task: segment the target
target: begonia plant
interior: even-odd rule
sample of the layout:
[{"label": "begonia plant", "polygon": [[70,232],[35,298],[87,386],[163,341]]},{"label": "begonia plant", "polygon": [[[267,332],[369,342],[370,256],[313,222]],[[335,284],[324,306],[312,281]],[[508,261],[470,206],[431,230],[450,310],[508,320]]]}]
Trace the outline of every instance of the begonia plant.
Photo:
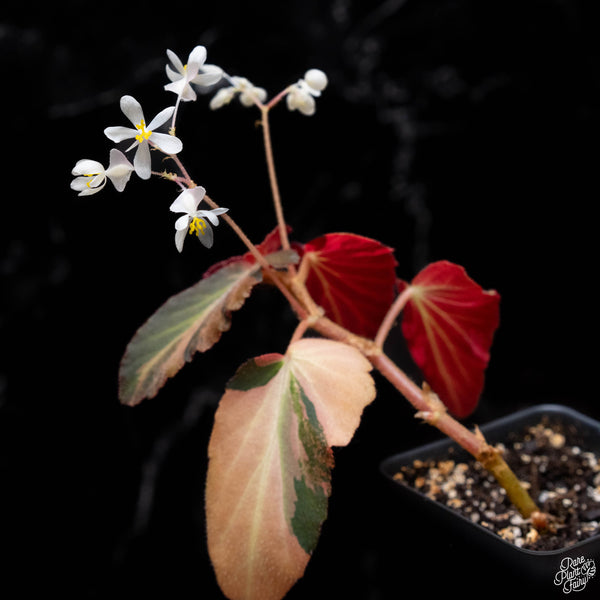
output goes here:
[{"label": "begonia plant", "polygon": [[[121,109],[134,127],[112,126],[103,131],[110,140],[125,147],[111,150],[108,170],[97,160],[82,159],[75,164],[71,186],[81,197],[101,192],[108,178],[121,193],[133,173],[145,181],[153,176],[173,182],[175,189],[162,210],[173,212],[174,239],[177,252],[201,252],[219,241],[214,229],[222,221],[235,232],[247,250],[207,269],[200,281],[168,299],[137,331],[124,352],[119,371],[119,400],[130,407],[156,395],[196,354],[208,351],[232,325],[232,313],[240,309],[257,285],[265,283],[285,297],[298,322],[286,348],[274,348],[272,353],[250,358],[241,365],[235,365],[217,409],[209,445],[205,503],[208,550],[220,588],[230,600],[275,600],[283,597],[304,572],[327,514],[335,447],[347,446],[359,424],[363,409],[376,398],[373,370],[380,372],[415,408],[417,416],[455,440],[492,472],[522,515],[542,530],[549,523],[498,452],[487,443],[477,428],[472,432],[458,421],[474,411],[482,391],[493,338],[499,323],[499,294],[475,283],[462,266],[446,261],[432,262],[408,281],[399,278],[393,249],[358,232],[328,232],[312,240],[291,239],[276,176],[269,122],[270,111],[281,105],[306,117],[315,114],[317,101],[329,83],[324,71],[312,68],[269,100],[265,89],[206,62],[206,48],[197,45],[185,63],[169,49],[164,90],[176,95],[175,101],[147,123],[140,102],[128,95],[121,97]],[[258,110],[275,219],[262,242],[251,241],[235,218],[235,204],[225,208],[217,203],[218,190],[209,192],[194,180],[184,162],[184,141],[175,135],[179,103],[197,101],[196,86],[213,93],[209,108],[224,111],[236,96],[242,106]],[[390,331],[398,325],[423,380],[415,381],[383,351]],[[162,171],[152,165],[161,159]],[[189,237],[202,243],[183,243]]]}]

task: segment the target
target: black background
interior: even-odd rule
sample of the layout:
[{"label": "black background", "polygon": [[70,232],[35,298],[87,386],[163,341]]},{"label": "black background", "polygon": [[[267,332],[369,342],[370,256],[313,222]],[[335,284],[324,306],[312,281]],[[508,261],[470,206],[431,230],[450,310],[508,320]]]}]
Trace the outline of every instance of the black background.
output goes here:
[{"label": "black background", "polygon": [[[117,104],[123,93],[137,97],[150,117],[175,99],[163,89],[167,47],[185,58],[197,43],[208,47],[208,60],[275,93],[313,67],[324,69],[331,80],[310,119],[282,106],[272,114],[273,143],[285,209],[296,240],[306,241],[328,231],[350,231],[378,239],[397,249],[398,275],[409,280],[428,262],[445,258],[463,265],[477,282],[502,294],[501,319],[483,398],[468,424],[482,422],[540,402],[561,402],[598,418],[595,235],[600,122],[598,14],[595,0],[376,0],[293,0],[284,2],[172,2],[154,7],[139,3],[12,5],[0,18],[3,124],[3,188],[0,246],[2,359],[0,365],[1,574],[2,598],[28,598],[32,592],[78,598],[220,598],[206,551],[203,516],[203,488],[212,416],[226,380],[246,357],[283,350],[295,324],[280,297],[259,288],[234,317],[233,328],[211,352],[193,361],[154,398],[133,409],[118,405],[117,374],[121,354],[136,329],[166,298],[194,283],[213,262],[245,250],[230,231],[220,226],[210,252],[188,241],[182,256],[175,252],[170,204],[177,193],[172,183],[133,179],[122,195],[108,187],[97,195],[82,199],[69,189],[71,168],[80,157],[107,162],[110,143],[101,132],[109,125],[126,124]],[[455,537],[393,498],[376,470],[382,458],[439,436],[414,420],[409,405],[378,377],[378,398],[366,411],[352,444],[337,451],[329,516],[305,576],[289,598],[401,599],[414,584],[422,593],[450,591],[478,598],[486,581],[515,594],[528,580],[496,569],[467,539]],[[182,157],[194,177],[258,242],[274,225],[257,114],[235,103],[212,114],[206,96],[183,106],[177,135],[185,142]],[[401,340],[394,333],[385,349],[402,361]]]}]

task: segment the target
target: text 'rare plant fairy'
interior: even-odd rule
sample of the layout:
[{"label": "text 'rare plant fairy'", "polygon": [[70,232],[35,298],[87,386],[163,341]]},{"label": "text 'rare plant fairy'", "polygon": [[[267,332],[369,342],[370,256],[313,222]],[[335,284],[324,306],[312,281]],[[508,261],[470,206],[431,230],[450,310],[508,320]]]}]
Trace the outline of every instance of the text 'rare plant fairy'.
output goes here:
[{"label": "text 'rare plant fairy'", "polygon": [[[327,233],[315,239],[291,245],[276,176],[270,136],[269,113],[284,100],[289,110],[312,116],[329,80],[320,69],[311,69],[268,101],[267,91],[241,76],[231,76],[218,66],[206,64],[207,50],[199,45],[191,51],[186,64],[169,49],[165,90],[176,95],[176,101],[148,121],[139,102],[127,94],[120,99],[121,110],[133,126],[110,126],[103,131],[110,140],[124,147],[111,149],[108,169],[97,160],[79,159],[74,168],[71,188],[83,196],[101,192],[108,178],[121,193],[134,172],[143,181],[155,176],[175,183],[178,196],[167,198],[164,210],[174,212],[175,248],[182,253],[187,236],[200,240],[201,246],[185,246],[186,252],[212,247],[219,216],[240,237],[248,252],[213,265],[195,285],[173,296],[142,325],[127,346],[119,371],[120,402],[132,406],[152,396],[198,352],[209,350],[231,326],[231,313],[241,308],[255,286],[264,281],[283,293],[299,322],[285,351],[250,358],[235,371],[218,406],[208,450],[209,460],[206,487],[208,549],[222,593],[232,599],[274,600],[282,598],[303,573],[318,540],[330,496],[334,446],[347,446],[360,422],[362,411],[376,397],[375,383],[370,373],[374,367],[414,405],[418,416],[457,441],[491,471],[524,517],[542,530],[548,522],[495,448],[488,445],[479,431],[472,432],[456,421],[473,411],[482,392],[491,344],[499,319],[499,294],[481,288],[462,267],[443,260],[427,266],[409,282],[398,279],[393,250],[377,241],[353,233]],[[241,105],[259,110],[275,216],[273,229],[259,245],[250,240],[235,219],[235,204],[224,209],[190,175],[181,158],[185,144],[175,134],[180,103],[197,101],[196,87],[218,87],[209,103],[211,110],[221,109],[237,98]],[[420,387],[383,353],[386,338],[399,319],[411,355],[425,378]],[[169,161],[174,171],[155,170],[152,163],[159,158]]]}]

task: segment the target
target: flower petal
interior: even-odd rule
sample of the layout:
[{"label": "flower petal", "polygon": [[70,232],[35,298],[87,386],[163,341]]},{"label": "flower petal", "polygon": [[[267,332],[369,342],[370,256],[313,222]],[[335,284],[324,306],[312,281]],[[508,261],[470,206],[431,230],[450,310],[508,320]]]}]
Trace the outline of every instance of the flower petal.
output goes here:
[{"label": "flower petal", "polygon": [[87,188],[78,194],[78,196],[86,196],[95,194],[101,190],[104,186],[106,182],[103,182],[105,183],[101,186],[94,188]]},{"label": "flower petal", "polygon": [[99,175],[93,178],[85,177],[79,177],[71,182],[71,189],[79,192],[78,196],[85,196],[92,195],[100,191],[106,183],[106,179],[103,174],[102,176]]},{"label": "flower petal", "polygon": [[215,84],[219,82],[223,76],[223,72],[221,68],[217,66],[213,65],[204,65],[201,70],[199,74],[190,80],[190,82],[201,86],[210,86]]},{"label": "flower petal", "polygon": [[204,228],[202,233],[197,236],[200,241],[205,247],[210,248],[212,247],[214,239],[213,231],[210,225],[206,222],[206,227]]},{"label": "flower petal", "polygon": [[225,213],[229,211],[229,208],[225,208],[221,207],[220,208],[212,209],[211,212],[216,215],[220,215]]},{"label": "flower petal", "polygon": [[169,209],[173,212],[184,212],[190,215],[194,214],[199,204],[202,200],[206,191],[201,185],[194,188],[185,190],[174,200]]},{"label": "flower petal", "polygon": [[201,210],[196,212],[196,216],[201,217],[204,219],[208,219],[213,225],[217,226],[219,222],[218,217],[213,214],[212,211],[207,211]]},{"label": "flower petal", "polygon": [[95,174],[99,173],[104,172],[104,166],[99,162],[94,160],[88,159],[80,159],[76,164],[71,173],[73,175],[84,175]]},{"label": "flower petal", "polygon": [[[185,71],[183,63],[175,53],[169,49],[167,49],[166,52],[169,59],[177,71],[180,76],[183,76]],[[167,64],[167,69],[171,68]]]},{"label": "flower petal", "polygon": [[187,231],[190,221],[190,217],[187,213],[178,218],[175,223],[175,229],[178,231],[183,231],[181,230]]},{"label": "flower petal", "polygon": [[115,126],[113,127],[109,127],[104,130],[104,134],[113,142],[118,143],[127,139],[133,138],[138,134],[137,130],[125,127],[119,126]]},{"label": "flower petal", "polygon": [[203,65],[206,60],[207,54],[206,48],[204,46],[198,45],[192,51],[189,56],[188,61],[187,68],[189,69],[194,68],[199,69]]},{"label": "flower petal", "polygon": [[172,92],[179,96],[183,96],[186,87],[189,88],[189,84],[184,77],[182,77],[168,84],[164,85],[164,90]]},{"label": "flower petal", "polygon": [[188,102],[189,101],[194,101],[198,98],[195,92],[192,88],[188,83],[183,89],[182,93],[181,94],[181,100]]},{"label": "flower petal", "polygon": [[151,157],[148,142],[144,140],[142,143],[139,143],[134,158],[134,166],[136,174],[142,179],[149,179],[151,175]]},{"label": "flower petal", "polygon": [[229,210],[226,208],[217,208],[219,209],[207,210],[209,211],[201,210],[196,212],[197,216],[208,218],[211,223],[216,226],[220,223],[219,222],[217,215],[222,214]]},{"label": "flower petal", "polygon": [[169,208],[171,212],[179,213],[183,213],[190,214],[195,211],[195,207],[191,205],[193,204],[187,196],[185,190],[173,201]]},{"label": "flower petal", "polygon": [[159,149],[167,154],[177,154],[183,149],[183,145],[180,139],[175,136],[167,134],[154,132],[151,137],[152,143]]},{"label": "flower petal", "polygon": [[131,96],[126,95],[121,98],[120,102],[121,110],[134,125],[138,125],[144,119],[144,115],[141,106],[137,100]]},{"label": "flower petal", "polygon": [[303,87],[296,85],[291,88],[286,98],[286,103],[290,111],[291,110],[298,110],[305,115],[309,116],[315,113],[316,107],[315,101],[311,94],[306,91]]},{"label": "flower petal", "polygon": [[110,162],[109,167],[106,172],[106,176],[111,180],[117,191],[122,192],[129,180],[134,167],[120,150],[116,149],[112,149],[110,153]]},{"label": "flower petal", "polygon": [[107,172],[107,176],[112,182],[114,186],[117,191],[122,192],[126,186],[131,176],[132,170],[126,170],[121,168],[117,171],[114,171],[110,173]]},{"label": "flower petal", "polygon": [[194,211],[202,200],[203,200],[206,193],[206,189],[202,186],[197,186],[186,191],[194,198],[195,206]]},{"label": "flower petal", "polygon": [[155,116],[147,126],[146,129],[152,131],[157,128],[164,124],[172,115],[176,107],[172,106],[162,110],[162,111]]},{"label": "flower petal", "polygon": [[178,80],[182,78],[182,74],[179,73],[174,70],[167,64],[165,67],[165,70],[168,78],[173,82]]},{"label": "flower petal", "polygon": [[305,102],[298,107],[301,113],[307,116],[311,116],[315,113],[316,109],[316,104],[314,100],[311,96],[308,96]]},{"label": "flower petal", "polygon": [[133,166],[124,153],[114,147],[109,154],[109,169],[112,169],[118,166],[125,166],[133,170]]},{"label": "flower petal", "polygon": [[70,187],[72,190],[80,192],[87,189],[87,184],[90,178],[83,176],[81,176],[76,178],[71,182]]},{"label": "flower petal", "polygon": [[187,229],[184,229],[176,231],[175,236],[175,243],[176,247],[179,252],[182,252],[184,242],[187,235]]}]

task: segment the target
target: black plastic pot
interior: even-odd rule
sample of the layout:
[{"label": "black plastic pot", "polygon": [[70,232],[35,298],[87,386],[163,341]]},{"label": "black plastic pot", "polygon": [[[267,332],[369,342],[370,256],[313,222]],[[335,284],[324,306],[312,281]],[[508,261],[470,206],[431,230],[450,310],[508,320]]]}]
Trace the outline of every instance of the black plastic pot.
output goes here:
[{"label": "black plastic pot", "polygon": [[[381,471],[403,498],[416,503],[442,521],[443,525],[452,528],[454,534],[468,540],[470,544],[478,546],[478,552],[486,553],[489,560],[503,562],[507,573],[513,574],[521,580],[529,582],[537,592],[548,593],[567,592],[570,584],[576,590],[577,582],[567,583],[566,574],[560,574],[565,567],[571,567],[571,576],[577,567],[582,567],[575,577],[582,578],[585,571],[589,578],[589,585],[582,587],[594,590],[597,598],[600,588],[600,573],[593,574],[592,565],[600,570],[600,534],[566,548],[552,551],[534,551],[520,548],[448,507],[431,499],[419,491],[392,479],[402,466],[409,465],[416,459],[424,460],[448,458],[449,449],[453,446],[452,459],[457,461],[467,457],[467,453],[447,438],[389,457],[381,463]],[[527,409],[489,423],[480,428],[490,444],[506,441],[508,433],[515,433],[530,425],[538,423],[543,416],[574,426],[581,440],[582,449],[600,453],[600,422],[562,405],[546,404]],[[405,509],[399,514],[408,514]]]}]

